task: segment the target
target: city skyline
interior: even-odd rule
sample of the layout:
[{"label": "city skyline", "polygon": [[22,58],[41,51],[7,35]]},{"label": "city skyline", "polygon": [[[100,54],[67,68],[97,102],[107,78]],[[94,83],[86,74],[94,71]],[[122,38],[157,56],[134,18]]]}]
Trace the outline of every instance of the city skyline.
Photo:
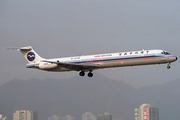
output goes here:
[{"label": "city skyline", "polygon": [[[37,112],[33,112],[29,110],[16,110],[13,114],[13,120],[38,120],[38,114]],[[95,115],[90,112],[84,112],[86,113],[82,114],[82,119],[80,120],[113,120],[112,117],[112,115],[106,112],[103,114],[97,114],[97,117],[95,117]],[[71,116],[72,115],[67,115],[63,117],[62,116],[54,115],[53,115],[49,117],[48,116],[47,120],[76,120],[75,117]],[[0,114],[0,120],[7,120],[5,119],[9,116],[5,116],[4,118],[3,114]]]},{"label": "city skyline", "polygon": [[[135,108],[134,110],[134,114],[135,120],[159,120],[159,108],[155,107],[153,107],[149,104],[146,103],[142,104],[141,103],[140,107]],[[38,114],[37,112],[33,112],[29,110],[16,110],[13,114],[13,120],[38,120]],[[86,113],[82,114],[82,119],[80,120],[115,120],[110,113],[106,112],[103,114],[97,114],[96,116],[90,112],[84,112]],[[47,120],[76,120],[75,117],[70,116],[72,115],[67,115],[63,117],[62,116],[54,115],[53,115],[49,117],[48,116]],[[7,116],[4,117],[3,114],[0,114],[0,120],[6,120]],[[119,120],[121,119],[116,119]]]}]

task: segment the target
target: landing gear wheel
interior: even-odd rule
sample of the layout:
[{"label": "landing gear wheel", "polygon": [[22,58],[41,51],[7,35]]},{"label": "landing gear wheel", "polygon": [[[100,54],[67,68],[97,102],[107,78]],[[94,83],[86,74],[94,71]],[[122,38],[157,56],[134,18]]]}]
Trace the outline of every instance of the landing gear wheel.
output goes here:
[{"label": "landing gear wheel", "polygon": [[92,77],[93,75],[93,73],[89,72],[88,75],[88,77]]},{"label": "landing gear wheel", "polygon": [[167,68],[168,69],[172,68],[168,65]]},{"label": "landing gear wheel", "polygon": [[84,76],[85,75],[84,71],[81,71],[79,74],[80,76]]}]

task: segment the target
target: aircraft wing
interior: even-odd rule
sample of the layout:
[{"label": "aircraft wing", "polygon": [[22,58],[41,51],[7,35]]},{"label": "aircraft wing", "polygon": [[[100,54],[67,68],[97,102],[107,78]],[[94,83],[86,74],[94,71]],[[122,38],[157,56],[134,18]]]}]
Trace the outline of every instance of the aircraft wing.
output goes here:
[{"label": "aircraft wing", "polygon": [[45,60],[42,61],[45,62],[46,62],[58,64],[61,68],[62,67],[72,70],[80,71],[81,70],[91,70],[98,69],[100,66],[96,64],[78,64],[74,63],[60,62],[56,61],[58,62],[55,61]]}]

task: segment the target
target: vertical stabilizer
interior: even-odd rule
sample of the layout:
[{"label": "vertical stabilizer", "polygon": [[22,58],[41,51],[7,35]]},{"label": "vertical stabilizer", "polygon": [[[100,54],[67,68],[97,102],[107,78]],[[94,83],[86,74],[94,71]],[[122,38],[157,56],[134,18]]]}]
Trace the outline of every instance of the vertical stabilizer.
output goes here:
[{"label": "vertical stabilizer", "polygon": [[42,61],[40,60],[44,60],[44,58],[42,58],[33,50],[31,46],[26,46],[28,47],[24,47],[17,49],[17,50],[21,52],[25,58],[29,63],[36,63]]}]

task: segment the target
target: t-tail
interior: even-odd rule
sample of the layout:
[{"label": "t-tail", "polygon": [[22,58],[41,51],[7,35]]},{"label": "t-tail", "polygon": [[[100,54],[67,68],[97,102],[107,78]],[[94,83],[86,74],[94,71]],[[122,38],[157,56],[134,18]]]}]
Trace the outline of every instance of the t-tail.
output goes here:
[{"label": "t-tail", "polygon": [[35,52],[31,46],[25,46],[27,47],[15,48],[8,48],[6,49],[11,49],[20,51],[25,58],[28,62],[29,64],[38,63],[43,60],[45,60],[45,59],[41,57]]},{"label": "t-tail", "polygon": [[30,46],[26,46],[28,47],[22,47],[16,50],[20,51],[28,62],[28,63],[32,64],[30,63],[37,63],[45,59],[41,57],[33,50],[34,49]]}]

